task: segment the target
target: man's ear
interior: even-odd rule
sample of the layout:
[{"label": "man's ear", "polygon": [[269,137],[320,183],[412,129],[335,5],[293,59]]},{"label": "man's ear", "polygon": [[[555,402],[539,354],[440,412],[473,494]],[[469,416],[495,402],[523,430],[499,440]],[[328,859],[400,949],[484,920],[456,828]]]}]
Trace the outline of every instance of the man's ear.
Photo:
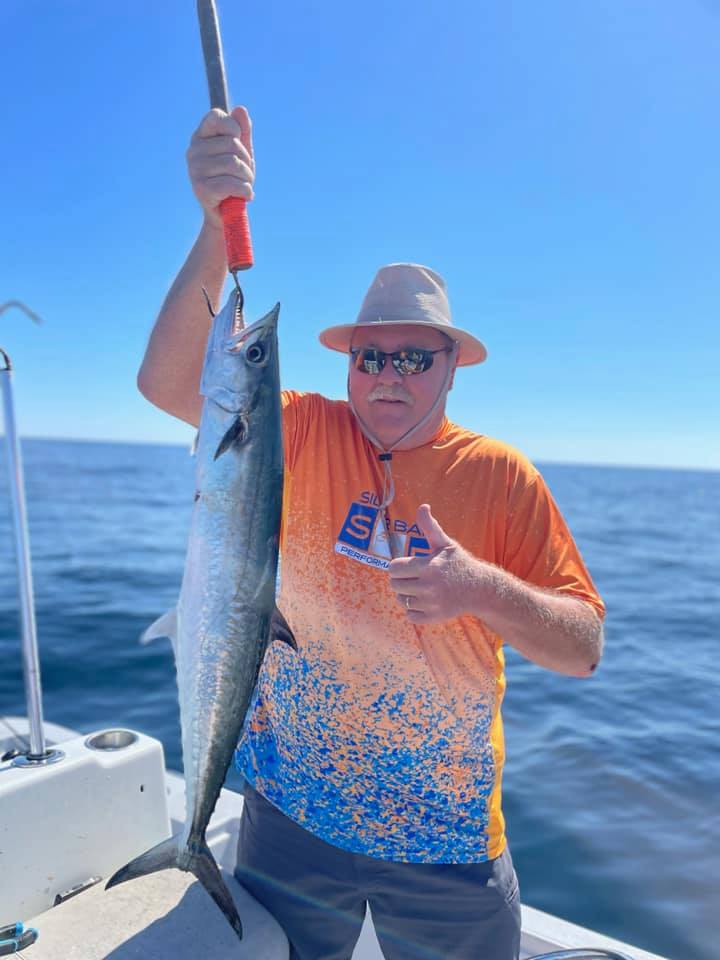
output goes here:
[{"label": "man's ear", "polygon": [[454,384],[454,379],[457,368],[456,366],[455,366],[452,371],[450,379],[447,390],[448,390],[448,393],[452,388]]}]

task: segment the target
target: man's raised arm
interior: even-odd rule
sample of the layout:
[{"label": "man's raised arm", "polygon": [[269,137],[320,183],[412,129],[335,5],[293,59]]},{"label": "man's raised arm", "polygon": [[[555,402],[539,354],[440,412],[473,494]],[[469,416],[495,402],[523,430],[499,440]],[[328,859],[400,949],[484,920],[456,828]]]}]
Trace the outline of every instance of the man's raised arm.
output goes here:
[{"label": "man's raised arm", "polygon": [[239,196],[249,200],[253,198],[254,167],[250,121],[246,109],[238,106],[229,116],[216,109],[208,113],[193,136],[187,154],[188,169],[193,190],[204,211],[204,223],[196,242],[167,295],[153,329],[138,376],[138,387],[146,398],[165,411],[194,425],[199,424],[202,407],[199,385],[210,322],[210,317],[202,288],[206,290],[214,309],[219,308],[227,267],[222,222],[217,207],[227,196]]}]

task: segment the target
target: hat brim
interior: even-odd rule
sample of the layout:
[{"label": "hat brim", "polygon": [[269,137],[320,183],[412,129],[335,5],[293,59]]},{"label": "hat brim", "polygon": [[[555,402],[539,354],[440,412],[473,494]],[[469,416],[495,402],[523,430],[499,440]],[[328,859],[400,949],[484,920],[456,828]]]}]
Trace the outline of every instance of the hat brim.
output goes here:
[{"label": "hat brim", "polygon": [[[413,321],[396,321],[404,324],[435,329],[458,343],[458,356],[456,362],[458,366],[465,366],[478,364],[484,362],[487,357],[487,351],[483,343],[469,333],[454,326],[442,324],[415,320]],[[374,322],[342,324],[329,327],[319,332],[319,340],[326,347],[337,352],[348,353],[352,342],[353,333],[360,328],[368,328],[379,327],[387,329],[393,324],[387,321],[383,323]]]}]

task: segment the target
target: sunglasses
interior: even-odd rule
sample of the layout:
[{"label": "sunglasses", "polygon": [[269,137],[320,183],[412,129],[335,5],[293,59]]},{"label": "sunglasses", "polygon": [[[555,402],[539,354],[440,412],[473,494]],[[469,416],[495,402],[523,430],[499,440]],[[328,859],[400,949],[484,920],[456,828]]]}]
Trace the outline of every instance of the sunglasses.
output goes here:
[{"label": "sunglasses", "polygon": [[419,348],[409,348],[388,353],[379,350],[375,348],[357,348],[349,350],[356,370],[372,375],[377,375],[383,370],[388,359],[397,373],[403,376],[419,374],[429,370],[433,364],[434,355],[441,353],[449,353],[453,348],[449,346],[434,350],[430,350]]}]

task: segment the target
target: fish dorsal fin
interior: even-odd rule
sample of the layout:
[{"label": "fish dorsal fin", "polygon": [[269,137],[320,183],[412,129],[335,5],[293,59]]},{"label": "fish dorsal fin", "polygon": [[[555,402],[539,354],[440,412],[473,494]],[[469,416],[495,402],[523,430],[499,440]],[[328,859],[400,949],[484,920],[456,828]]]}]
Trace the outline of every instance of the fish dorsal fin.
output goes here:
[{"label": "fish dorsal fin", "polygon": [[233,446],[242,444],[246,438],[248,425],[247,418],[244,414],[239,414],[221,440],[214,457],[215,461],[224,453]]},{"label": "fish dorsal fin", "polygon": [[161,616],[144,631],[140,638],[140,643],[146,644],[155,639],[161,637],[168,637],[172,641],[173,649],[176,649],[178,628],[177,619],[177,608],[173,607]]},{"label": "fish dorsal fin", "polygon": [[270,642],[277,640],[286,644],[296,651],[298,647],[292,630],[285,619],[283,615],[276,606],[271,617],[270,630]]}]

